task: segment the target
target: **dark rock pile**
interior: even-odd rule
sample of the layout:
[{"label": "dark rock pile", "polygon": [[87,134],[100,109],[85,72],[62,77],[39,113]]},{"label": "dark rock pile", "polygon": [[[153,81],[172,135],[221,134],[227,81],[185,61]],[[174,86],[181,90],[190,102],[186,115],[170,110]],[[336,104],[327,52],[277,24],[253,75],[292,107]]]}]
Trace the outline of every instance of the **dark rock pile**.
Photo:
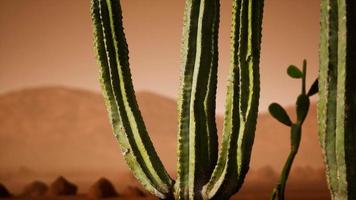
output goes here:
[{"label": "dark rock pile", "polygon": [[76,195],[78,187],[74,184],[70,182],[63,177],[59,177],[51,184],[48,190],[48,195],[50,196],[54,196],[71,195]]},{"label": "dark rock pile", "polygon": [[38,197],[42,196],[46,194],[48,190],[48,186],[44,183],[39,181],[35,181],[25,186],[20,196],[27,197]]},{"label": "dark rock pile", "polygon": [[91,186],[88,192],[88,197],[93,198],[104,198],[115,197],[119,196],[117,190],[116,192],[115,188],[111,182],[105,178],[101,178],[95,183]]},{"label": "dark rock pile", "polygon": [[8,189],[2,184],[0,182],[0,198],[4,198],[11,197],[12,196]]}]

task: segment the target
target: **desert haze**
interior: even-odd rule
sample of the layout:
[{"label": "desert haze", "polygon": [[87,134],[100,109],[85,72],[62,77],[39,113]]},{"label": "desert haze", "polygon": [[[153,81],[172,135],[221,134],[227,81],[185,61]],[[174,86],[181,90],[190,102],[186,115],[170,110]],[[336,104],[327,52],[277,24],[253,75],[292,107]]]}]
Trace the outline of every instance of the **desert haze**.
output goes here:
[{"label": "desert haze", "polygon": [[[137,185],[123,160],[117,143],[112,133],[104,103],[100,94],[82,90],[57,87],[48,87],[22,90],[0,95],[0,183],[4,184],[15,194],[20,192],[25,185],[35,180],[40,180],[49,183],[59,176],[63,176],[78,184],[80,193],[85,193],[92,184],[101,177],[108,177],[115,185],[119,193],[130,185]],[[241,192],[235,196],[241,199],[267,199],[269,194],[277,180],[279,172],[283,165],[289,151],[289,130],[266,114],[261,113],[259,117],[250,171]],[[329,199],[316,127],[316,111],[315,104],[312,104],[309,116],[304,127],[301,148],[293,168],[287,192],[288,199]],[[159,155],[170,173],[174,178],[176,161],[176,142],[177,112],[175,100],[170,99],[150,92],[138,92],[136,95],[148,130]],[[218,130],[222,129],[222,116],[217,116]],[[294,108],[287,108],[288,113],[294,113]]]}]

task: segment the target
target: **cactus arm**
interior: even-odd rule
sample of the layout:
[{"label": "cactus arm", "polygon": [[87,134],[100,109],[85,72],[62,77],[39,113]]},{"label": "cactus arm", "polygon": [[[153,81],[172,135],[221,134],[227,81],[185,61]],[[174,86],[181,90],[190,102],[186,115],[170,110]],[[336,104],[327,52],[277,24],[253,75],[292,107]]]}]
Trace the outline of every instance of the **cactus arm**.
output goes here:
[{"label": "cactus arm", "polygon": [[238,41],[240,28],[239,29],[240,23],[241,1],[233,1],[232,39],[233,43],[231,48],[233,58],[229,73],[227,90],[224,120],[223,135],[217,163],[211,178],[207,185],[204,186],[203,191],[204,199],[213,199],[223,186],[228,184],[233,187],[228,190],[233,190],[235,186],[231,185],[237,181],[237,165],[233,166],[237,161],[236,153],[237,145],[237,134],[236,130],[238,130],[240,124],[238,115],[239,111],[239,69],[237,66],[237,56],[236,52],[239,47]]},{"label": "cactus arm", "polygon": [[287,180],[288,179],[291,168],[296,155],[297,155],[300,143],[301,137],[301,124],[293,124],[291,127],[291,150],[281,173],[279,181],[276,187],[273,191],[271,195],[271,199],[274,200],[272,199],[285,200],[284,196]]},{"label": "cactus arm", "polygon": [[306,63],[304,60],[303,67],[302,89],[302,93],[299,96],[296,103],[297,107],[297,122],[291,125],[291,139],[290,137],[291,145],[291,149],[282,171],[277,185],[274,189],[271,195],[271,200],[277,199],[280,200],[285,200],[285,190],[290,171],[295,158],[298,152],[301,140],[302,126],[309,110],[310,103],[309,96],[305,96],[305,87],[306,67]]},{"label": "cactus arm", "polygon": [[211,78],[217,74],[208,74],[213,71],[211,63],[213,56],[214,52],[212,46],[212,32],[213,12],[216,10],[213,6],[213,1],[209,0],[200,0],[200,8],[198,24],[198,29],[196,49],[196,53],[192,85],[190,105],[189,138],[189,179],[188,183],[189,191],[189,199],[199,199],[201,188],[208,180],[215,164],[216,163],[210,163],[209,140],[209,128],[206,114],[206,106],[205,102],[208,90],[207,86],[209,86],[209,77]]},{"label": "cactus arm", "polygon": [[162,199],[170,198],[172,181],[162,164],[155,150],[147,132],[137,104],[132,83],[128,60],[128,51],[122,25],[122,15],[119,1],[107,0],[92,0],[92,18],[94,26],[95,45],[101,72],[100,75],[101,85],[106,101],[107,108],[109,112],[115,136],[119,140],[124,157],[134,174],[147,190]]},{"label": "cactus arm", "polygon": [[261,37],[261,27],[262,21],[263,1],[255,0],[257,1],[235,0],[233,3],[233,17],[232,40],[232,63],[230,69],[229,78],[226,101],[226,105],[223,134],[222,143],[219,154],[218,162],[210,180],[204,187],[203,192],[204,198],[209,199],[227,199],[229,196],[238,191],[248,170],[248,166],[250,158],[251,149],[253,142],[257,115],[259,92],[259,61]]},{"label": "cactus arm", "polygon": [[320,140],[323,150],[327,173],[327,178],[332,199],[356,199],[356,193],[356,160],[355,156],[356,152],[356,132],[355,123],[356,119],[355,94],[356,89],[355,72],[355,53],[356,49],[355,38],[355,34],[356,18],[355,13],[356,5],[354,1],[346,0],[323,0],[321,3],[321,15],[320,56],[319,79],[320,97],[318,105],[318,115]]},{"label": "cactus arm", "polygon": [[307,66],[307,62],[304,58],[303,63],[302,70],[303,70],[302,85],[302,89],[301,94],[306,95],[306,82]]},{"label": "cactus arm", "polygon": [[[329,11],[328,8],[336,5],[330,5],[330,0],[325,0],[321,2],[321,32],[320,55],[319,78],[319,94],[320,98],[318,104],[318,110],[319,128],[321,145],[324,150],[325,158],[327,174],[329,186],[332,196],[336,191],[338,187],[338,184],[336,171],[337,167],[335,151],[335,136],[334,131],[336,126],[335,122],[336,112],[336,79],[337,75],[335,70],[336,64],[337,47],[333,45],[337,44],[337,37],[330,37],[331,35],[330,31],[336,28],[329,28],[332,27],[336,27],[335,20],[329,21],[331,17],[335,18],[335,9]],[[327,115],[329,119],[327,121]]]},{"label": "cactus arm", "polygon": [[[259,101],[260,93],[260,75],[259,71],[260,57],[260,53],[262,33],[262,23],[264,0],[254,0],[253,2],[249,1],[249,9],[248,18],[250,22],[248,25],[248,48],[246,58],[249,62],[248,61],[249,75],[249,80],[248,91],[247,110],[245,114],[241,111],[240,112],[245,115],[239,117],[245,120],[241,127],[244,129],[240,130],[239,138],[239,142],[241,142],[241,148],[239,148],[240,152],[238,152],[239,160],[238,189],[242,186],[245,177],[249,169],[250,158],[252,150],[252,146],[254,141],[255,131],[257,122]],[[242,83],[246,81],[242,75],[240,79]],[[245,68],[241,63],[241,69]],[[240,107],[243,108],[242,104]]]},{"label": "cactus arm", "polygon": [[215,121],[215,101],[218,51],[217,46],[219,15],[219,0],[186,0],[185,25],[183,35],[182,55],[184,68],[182,74],[180,99],[178,105],[179,115],[178,148],[178,174],[175,189],[175,195],[177,199],[199,199],[201,188],[208,180],[215,164],[217,155],[217,137]]},{"label": "cactus arm", "polygon": [[190,97],[191,92],[192,76],[194,68],[194,59],[196,54],[194,49],[196,42],[196,37],[197,33],[196,26],[199,15],[199,3],[195,2],[191,0],[192,1],[186,1],[184,18],[183,37],[183,42],[181,52],[181,56],[184,68],[181,73],[181,87],[178,102],[178,137],[177,152],[178,156],[177,169],[177,179],[175,185],[175,199],[183,199],[184,197],[188,197],[189,193],[188,188],[189,170],[189,111]]}]

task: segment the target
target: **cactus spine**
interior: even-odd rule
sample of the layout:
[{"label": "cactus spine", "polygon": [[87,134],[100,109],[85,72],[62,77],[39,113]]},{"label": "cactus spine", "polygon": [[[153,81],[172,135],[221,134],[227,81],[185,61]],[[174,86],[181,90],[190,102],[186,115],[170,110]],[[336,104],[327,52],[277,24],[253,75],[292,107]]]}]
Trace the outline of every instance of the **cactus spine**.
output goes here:
[{"label": "cactus spine", "polygon": [[121,8],[119,0],[93,0],[91,9],[97,57],[100,67],[100,78],[101,84],[114,133],[120,144],[126,161],[136,177],[146,189],[161,199],[227,199],[233,194],[238,191],[248,170],[257,117],[259,96],[259,65],[263,4],[263,0],[233,0],[232,52],[232,59],[229,77],[222,145],[218,157],[218,143],[215,119],[215,102],[217,79],[218,55],[218,40],[220,0],[186,0],[184,23],[182,52],[183,68],[181,76],[181,87],[178,105],[179,115],[177,179],[175,184],[164,168],[155,150],[147,132],[137,104],[130,73],[127,45],[123,29]]},{"label": "cactus spine", "polygon": [[353,0],[321,0],[321,6],[320,65],[319,69],[320,95],[320,99],[318,105],[318,115],[320,140],[324,155],[327,172],[327,177],[332,199],[339,200],[347,200],[356,199],[356,113],[356,28],[356,2]]}]

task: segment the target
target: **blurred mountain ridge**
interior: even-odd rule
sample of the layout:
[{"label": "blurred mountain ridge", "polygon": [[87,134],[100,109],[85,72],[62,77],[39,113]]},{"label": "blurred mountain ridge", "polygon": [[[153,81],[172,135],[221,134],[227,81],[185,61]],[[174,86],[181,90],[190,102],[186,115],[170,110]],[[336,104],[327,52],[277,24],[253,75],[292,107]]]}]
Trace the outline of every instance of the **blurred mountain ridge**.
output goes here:
[{"label": "blurred mountain ridge", "polygon": [[[28,178],[64,175],[71,177],[81,176],[91,180],[100,176],[115,177],[128,173],[128,169],[122,158],[119,147],[113,135],[103,100],[102,95],[89,91],[60,87],[43,87],[20,90],[0,95],[0,180],[12,181],[18,177]],[[272,118],[266,113],[261,113],[259,116],[253,153],[251,163],[251,170],[246,181],[268,185],[266,190],[270,190],[277,178],[289,151],[289,129]],[[175,173],[176,157],[177,108],[175,100],[151,92],[144,91],[136,93],[140,109],[153,142],[163,162],[173,177]],[[297,157],[292,173],[291,182],[300,182],[308,180],[306,184],[317,185],[325,189],[324,173],[316,126],[316,106],[312,103],[309,116],[304,127],[303,136],[300,152]],[[222,130],[223,117],[217,116],[218,129]],[[294,107],[287,107],[288,114],[294,112]],[[251,189],[247,183],[246,190]]]}]

